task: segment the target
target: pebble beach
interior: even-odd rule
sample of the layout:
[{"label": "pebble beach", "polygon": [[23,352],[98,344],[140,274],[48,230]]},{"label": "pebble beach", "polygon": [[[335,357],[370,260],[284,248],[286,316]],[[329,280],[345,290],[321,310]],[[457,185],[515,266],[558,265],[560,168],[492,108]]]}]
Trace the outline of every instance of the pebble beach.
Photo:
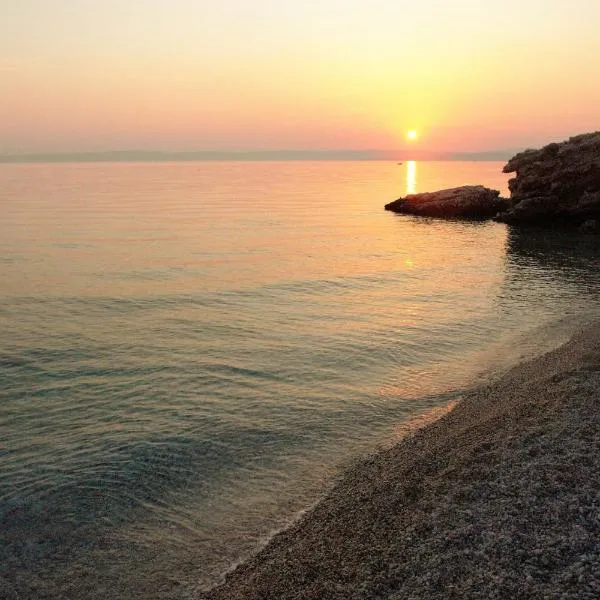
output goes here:
[{"label": "pebble beach", "polygon": [[292,527],[276,535],[258,554],[227,575],[225,582],[200,596],[205,600],[304,600],[347,599],[392,600],[525,598],[530,599],[591,599],[600,597],[600,447],[600,323],[587,326],[562,347],[516,366],[499,379],[465,395],[451,411],[390,447],[370,456],[348,470],[330,493]]}]

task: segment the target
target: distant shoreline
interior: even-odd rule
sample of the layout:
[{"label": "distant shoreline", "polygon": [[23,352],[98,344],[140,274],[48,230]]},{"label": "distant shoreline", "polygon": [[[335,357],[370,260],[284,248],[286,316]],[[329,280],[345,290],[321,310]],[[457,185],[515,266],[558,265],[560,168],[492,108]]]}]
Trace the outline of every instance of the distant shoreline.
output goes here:
[{"label": "distant shoreline", "polygon": [[328,151],[215,151],[183,152],[133,151],[119,151],[71,153],[0,154],[0,164],[57,163],[124,162],[205,162],[228,161],[258,162],[325,161],[470,161],[484,162],[509,160],[514,154],[516,150],[484,152],[415,153],[409,154],[396,151]]}]

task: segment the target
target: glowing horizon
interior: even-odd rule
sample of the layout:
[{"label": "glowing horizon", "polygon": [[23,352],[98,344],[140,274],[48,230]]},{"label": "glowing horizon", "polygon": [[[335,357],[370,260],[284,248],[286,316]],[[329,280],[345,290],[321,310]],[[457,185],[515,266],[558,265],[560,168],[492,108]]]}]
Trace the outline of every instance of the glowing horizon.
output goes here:
[{"label": "glowing horizon", "polygon": [[[600,128],[600,84],[595,76],[600,43],[594,27],[600,20],[600,2],[580,0],[577,12],[565,0],[497,1],[463,0],[452,4],[441,0],[352,0],[340,1],[230,0],[213,6],[191,0],[151,0],[123,3],[116,0],[83,0],[73,7],[59,0],[22,0],[5,11],[0,26],[0,153],[120,150],[301,150],[305,149],[402,150],[414,146],[425,152],[506,150],[535,145]],[[409,130],[419,133],[417,140],[406,139]]]}]

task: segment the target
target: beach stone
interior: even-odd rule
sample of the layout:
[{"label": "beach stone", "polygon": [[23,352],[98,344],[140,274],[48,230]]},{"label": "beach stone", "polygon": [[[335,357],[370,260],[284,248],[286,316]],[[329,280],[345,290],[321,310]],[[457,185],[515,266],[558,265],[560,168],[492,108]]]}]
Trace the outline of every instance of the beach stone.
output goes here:
[{"label": "beach stone", "polygon": [[487,219],[491,218],[501,211],[507,210],[509,206],[508,201],[500,197],[500,192],[480,185],[473,186],[471,185],[423,193],[407,195],[385,205],[385,209],[399,213],[429,217],[479,219]]},{"label": "beach stone", "polygon": [[[503,169],[503,173],[515,173],[516,175],[508,184],[511,195],[508,209],[504,210],[497,216],[496,220],[510,224],[559,224],[580,226],[587,221],[598,221],[600,217],[600,131],[572,137],[562,143],[551,143],[538,150],[528,149],[512,157]],[[591,228],[591,223],[585,229]]]},{"label": "beach stone", "polygon": [[580,224],[579,230],[583,233],[600,233],[600,221],[593,219],[589,219]]}]

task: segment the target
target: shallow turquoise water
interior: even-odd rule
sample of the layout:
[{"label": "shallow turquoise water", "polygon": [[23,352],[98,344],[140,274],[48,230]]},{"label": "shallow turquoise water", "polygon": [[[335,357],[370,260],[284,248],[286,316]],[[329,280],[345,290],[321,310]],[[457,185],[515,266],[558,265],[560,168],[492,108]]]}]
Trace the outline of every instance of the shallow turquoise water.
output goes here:
[{"label": "shallow turquoise water", "polygon": [[215,579],[320,496],[346,463],[396,438],[406,421],[447,402],[530,351],[555,342],[598,311],[598,245],[595,238],[548,232],[518,232],[496,223],[476,224],[422,220],[385,213],[382,204],[409,190],[424,191],[468,183],[482,183],[505,190],[500,163],[421,163],[400,166],[385,162],[345,163],[213,163],[0,165],[2,213],[0,223],[1,438],[0,507],[3,529],[0,566],[4,588],[22,598],[60,597],[185,598]]}]

